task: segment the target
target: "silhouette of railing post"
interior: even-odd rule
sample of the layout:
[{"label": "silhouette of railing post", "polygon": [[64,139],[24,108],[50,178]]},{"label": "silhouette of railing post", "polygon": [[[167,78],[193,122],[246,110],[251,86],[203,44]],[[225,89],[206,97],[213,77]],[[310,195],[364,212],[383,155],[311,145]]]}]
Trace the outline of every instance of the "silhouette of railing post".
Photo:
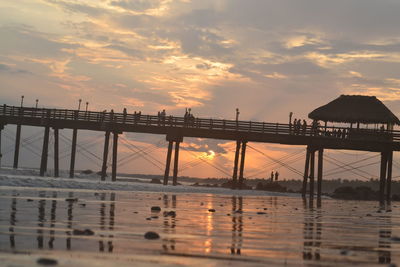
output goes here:
[{"label": "silhouette of railing post", "polygon": [[112,181],[116,181],[117,167],[117,156],[118,138],[118,132],[113,132],[113,146],[112,163]]},{"label": "silhouette of railing post", "polygon": [[392,177],[392,173],[393,155],[393,151],[389,151],[388,153],[387,168],[387,192],[386,199],[389,203],[391,200],[391,189]]},{"label": "silhouette of railing post", "polygon": [[169,175],[171,159],[173,145],[173,141],[170,140],[168,146],[167,155],[165,171],[163,184],[166,185],[168,184]]},{"label": "silhouette of railing post", "polygon": [[76,154],[77,135],[77,128],[74,128],[73,131],[72,143],[71,150],[70,168],[70,172],[69,177],[72,178],[74,177],[75,160]]},{"label": "silhouette of railing post", "polygon": [[54,177],[59,177],[59,129],[57,128],[55,128],[53,129],[54,133]]},{"label": "silhouette of railing post", "polygon": [[236,147],[234,163],[233,173],[232,182],[232,188],[236,188],[237,184],[237,180],[238,168],[239,158],[241,145],[241,141],[237,140],[236,143]]},{"label": "silhouette of railing post", "polygon": [[245,157],[246,151],[247,141],[242,141],[241,159],[240,164],[239,179],[238,183],[239,187],[239,189],[242,189],[244,180],[244,173]]},{"label": "silhouette of railing post", "polygon": [[46,125],[45,129],[43,143],[41,158],[40,172],[40,176],[44,176],[44,175],[47,170],[48,149],[49,141],[49,135],[50,127]]},{"label": "silhouette of railing post", "polygon": [[20,145],[21,131],[21,124],[17,124],[16,133],[15,146],[14,153],[14,157],[13,168],[16,169],[18,168],[19,154]]},{"label": "silhouette of railing post", "polygon": [[179,149],[180,143],[181,142],[177,141],[175,143],[175,150],[174,161],[173,178],[173,185],[176,186],[177,184],[178,167],[179,159]]}]

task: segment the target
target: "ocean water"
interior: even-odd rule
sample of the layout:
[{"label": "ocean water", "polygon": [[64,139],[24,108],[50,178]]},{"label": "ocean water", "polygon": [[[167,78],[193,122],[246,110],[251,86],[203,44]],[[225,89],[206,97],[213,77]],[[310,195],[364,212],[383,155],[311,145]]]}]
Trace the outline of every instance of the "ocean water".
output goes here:
[{"label": "ocean water", "polygon": [[[155,265],[176,266],[215,266],[228,265],[247,266],[286,265],[295,266],[382,265],[400,262],[400,204],[380,206],[375,202],[343,201],[323,199],[320,205],[306,201],[299,197],[279,196],[247,196],[221,195],[208,193],[138,192],[16,187],[0,186],[0,265],[11,266],[31,266],[41,257],[56,259],[59,266],[151,266]],[[146,240],[143,235],[150,230],[159,234],[160,239]],[[92,229],[94,235],[75,235],[74,230]],[[151,206],[160,206],[161,212],[151,212]]]}]

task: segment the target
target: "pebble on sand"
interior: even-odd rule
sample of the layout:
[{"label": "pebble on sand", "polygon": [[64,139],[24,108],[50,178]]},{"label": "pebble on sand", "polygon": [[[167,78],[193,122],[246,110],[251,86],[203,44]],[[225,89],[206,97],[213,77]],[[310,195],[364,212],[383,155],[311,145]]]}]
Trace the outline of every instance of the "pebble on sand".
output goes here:
[{"label": "pebble on sand", "polygon": [[160,212],[161,210],[162,209],[158,206],[152,206],[151,209],[152,212]]},{"label": "pebble on sand", "polygon": [[153,240],[158,239],[160,238],[159,234],[155,232],[149,231],[150,232],[146,232],[144,236],[145,239]]},{"label": "pebble on sand", "polygon": [[40,258],[37,260],[37,264],[44,265],[57,265],[58,263],[58,261],[54,259],[48,258]]},{"label": "pebble on sand", "polygon": [[210,209],[207,211],[211,212],[215,212],[217,210],[213,209]]},{"label": "pebble on sand", "polygon": [[94,232],[92,230],[88,229],[83,230],[75,229],[73,231],[74,236],[75,235],[81,235],[90,236],[94,235]]}]

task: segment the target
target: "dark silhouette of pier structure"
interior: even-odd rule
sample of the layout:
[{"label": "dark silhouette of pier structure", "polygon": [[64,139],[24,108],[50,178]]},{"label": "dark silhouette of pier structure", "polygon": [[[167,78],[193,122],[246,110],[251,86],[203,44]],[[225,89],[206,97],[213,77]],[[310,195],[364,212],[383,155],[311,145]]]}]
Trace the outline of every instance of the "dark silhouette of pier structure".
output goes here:
[{"label": "dark silhouette of pier structure", "polygon": [[[287,124],[247,121],[193,118],[170,116],[155,116],[149,115],[107,112],[22,107],[3,105],[0,109],[0,142],[2,129],[8,124],[13,124],[17,126],[15,143],[13,167],[18,168],[21,133],[22,126],[31,126],[44,127],[44,134],[40,168],[40,175],[44,176],[47,170],[50,128],[54,131],[54,176],[59,177],[59,129],[73,129],[70,165],[70,178],[74,177],[75,162],[78,130],[88,130],[105,132],[105,137],[101,180],[105,180],[106,176],[109,141],[111,137],[113,142],[111,179],[115,182],[117,171],[117,158],[118,136],[124,132],[144,133],[165,135],[168,142],[164,179],[163,184],[168,185],[173,148],[175,144],[172,185],[177,185],[179,154],[179,149],[184,137],[206,138],[236,141],[236,148],[232,179],[232,188],[243,188],[246,150],[247,142],[256,142],[273,143],[289,145],[301,145],[307,147],[302,194],[305,196],[308,190],[310,199],[314,198],[315,167],[317,167],[317,197],[320,198],[323,172],[323,153],[325,149],[340,149],[377,152],[381,154],[380,175],[380,200],[391,199],[391,186],[393,151],[400,151],[400,132],[392,129],[389,125],[384,129],[361,129],[357,123],[357,128],[325,126],[308,125],[299,132],[294,132],[294,127],[291,123]],[[318,153],[318,160],[315,164],[315,153]],[[341,135],[326,133],[337,133],[340,129]],[[309,180],[309,190],[306,189]]]}]

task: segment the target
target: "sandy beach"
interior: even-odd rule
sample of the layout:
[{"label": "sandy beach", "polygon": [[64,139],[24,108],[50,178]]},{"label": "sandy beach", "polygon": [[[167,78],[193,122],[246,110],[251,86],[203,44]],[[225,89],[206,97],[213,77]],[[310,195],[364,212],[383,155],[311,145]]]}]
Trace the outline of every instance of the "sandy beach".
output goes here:
[{"label": "sandy beach", "polygon": [[[398,262],[400,255],[400,215],[396,202],[391,206],[379,207],[376,202],[342,201],[323,198],[321,207],[311,206],[296,194],[278,195],[274,193],[180,186],[174,187],[140,183],[111,183],[102,184],[89,179],[74,179],[71,188],[65,188],[65,179],[41,178],[29,176],[3,174],[0,178],[0,257],[3,266],[15,265],[28,266],[34,265],[41,258],[56,259],[58,266],[122,266],[134,264],[138,266],[200,266],[243,265],[247,266],[284,265],[298,266],[303,265],[333,266],[342,265],[375,265]],[[149,240],[143,236],[149,231],[158,233],[159,239]],[[88,228],[92,234],[78,234]],[[151,207],[160,207],[159,211],[152,211]]]}]

